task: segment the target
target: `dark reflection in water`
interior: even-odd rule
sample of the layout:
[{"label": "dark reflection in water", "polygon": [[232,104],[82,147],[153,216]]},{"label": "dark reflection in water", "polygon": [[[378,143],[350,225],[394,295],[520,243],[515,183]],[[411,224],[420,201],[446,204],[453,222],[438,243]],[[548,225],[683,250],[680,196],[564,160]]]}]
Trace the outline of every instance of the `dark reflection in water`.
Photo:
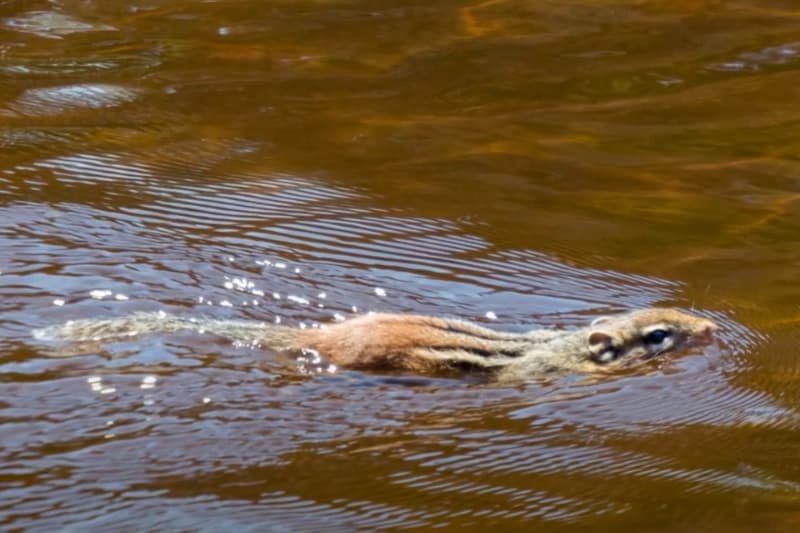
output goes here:
[{"label": "dark reflection in water", "polygon": [[[6,2],[0,10],[0,528],[40,530],[352,530],[450,528],[641,530],[791,531],[800,523],[797,331],[797,105],[798,10],[782,2],[552,2],[504,0],[408,3],[390,2]],[[31,330],[69,320],[161,310],[191,316],[263,320],[308,327],[376,309],[456,316],[506,329],[583,324],[595,315],[653,305],[689,307],[723,325],[716,346],[606,378],[567,376],[505,386],[474,380],[300,370],[294,360],[254,347],[186,332],[92,344],[52,345],[33,339]]]}]

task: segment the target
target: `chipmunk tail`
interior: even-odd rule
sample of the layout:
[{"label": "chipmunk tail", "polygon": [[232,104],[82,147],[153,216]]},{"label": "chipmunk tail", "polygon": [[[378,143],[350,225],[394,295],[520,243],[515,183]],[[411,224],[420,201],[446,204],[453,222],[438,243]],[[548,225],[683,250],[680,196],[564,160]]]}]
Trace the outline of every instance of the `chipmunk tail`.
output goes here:
[{"label": "chipmunk tail", "polygon": [[202,334],[206,333],[244,342],[263,342],[271,347],[279,348],[291,341],[294,329],[255,321],[219,320],[204,318],[181,317],[161,311],[136,313],[126,316],[107,319],[80,319],[35,330],[31,333],[35,339],[43,341],[70,342],[106,342],[155,333],[171,333],[183,331],[193,331]]}]

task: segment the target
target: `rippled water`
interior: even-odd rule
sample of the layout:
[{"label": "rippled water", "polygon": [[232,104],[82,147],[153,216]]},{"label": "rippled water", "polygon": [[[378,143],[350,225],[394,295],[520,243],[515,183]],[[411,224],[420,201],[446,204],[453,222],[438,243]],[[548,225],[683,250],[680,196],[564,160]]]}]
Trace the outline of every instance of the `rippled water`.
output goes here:
[{"label": "rippled water", "polygon": [[[451,528],[512,530],[586,528],[598,531],[794,531],[800,523],[798,311],[798,84],[800,52],[796,7],[787,2],[560,2],[497,0],[478,2],[223,2],[7,2],[0,5],[0,526],[9,530],[351,530]],[[345,372],[305,374],[290,357],[186,332],[67,347],[36,341],[30,331],[69,320],[162,310],[189,316],[263,320],[308,327],[374,309],[456,316],[504,329],[585,324],[592,316],[652,305],[690,307],[722,324],[718,344],[603,379],[575,376],[503,386],[472,380]]]}]

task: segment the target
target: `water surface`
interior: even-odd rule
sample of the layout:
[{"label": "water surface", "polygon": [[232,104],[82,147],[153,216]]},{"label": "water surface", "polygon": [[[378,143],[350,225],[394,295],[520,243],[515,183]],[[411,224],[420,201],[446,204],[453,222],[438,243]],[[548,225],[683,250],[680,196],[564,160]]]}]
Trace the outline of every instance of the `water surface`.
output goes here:
[{"label": "water surface", "polygon": [[[0,527],[11,530],[365,530],[410,528],[619,531],[794,531],[800,523],[798,308],[800,95],[800,10],[786,2],[539,1],[77,2],[0,3]],[[723,326],[717,345],[598,381],[577,376],[501,386],[464,379],[315,372],[257,347],[186,333],[64,347],[35,341],[31,330],[69,320],[162,310],[190,316],[263,320],[308,327],[372,310],[457,316],[502,329],[580,325],[598,314],[669,304],[711,316]]]}]

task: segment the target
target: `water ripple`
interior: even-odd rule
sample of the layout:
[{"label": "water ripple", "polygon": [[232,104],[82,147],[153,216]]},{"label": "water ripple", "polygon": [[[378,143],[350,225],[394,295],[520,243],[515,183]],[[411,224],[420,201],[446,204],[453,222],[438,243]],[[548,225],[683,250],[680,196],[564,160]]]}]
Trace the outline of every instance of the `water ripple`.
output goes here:
[{"label": "water ripple", "polygon": [[113,31],[117,28],[104,24],[87,22],[63,13],[55,11],[31,11],[18,16],[1,19],[0,24],[6,28],[15,31],[53,39],[59,39],[70,34],[101,31]]},{"label": "water ripple", "polygon": [[27,116],[37,116],[58,115],[64,113],[81,110],[96,110],[114,107],[134,101],[139,96],[139,91],[131,88],[118,85],[106,84],[75,84],[70,85],[27,89],[15,100],[7,106],[10,111],[17,114]]}]

